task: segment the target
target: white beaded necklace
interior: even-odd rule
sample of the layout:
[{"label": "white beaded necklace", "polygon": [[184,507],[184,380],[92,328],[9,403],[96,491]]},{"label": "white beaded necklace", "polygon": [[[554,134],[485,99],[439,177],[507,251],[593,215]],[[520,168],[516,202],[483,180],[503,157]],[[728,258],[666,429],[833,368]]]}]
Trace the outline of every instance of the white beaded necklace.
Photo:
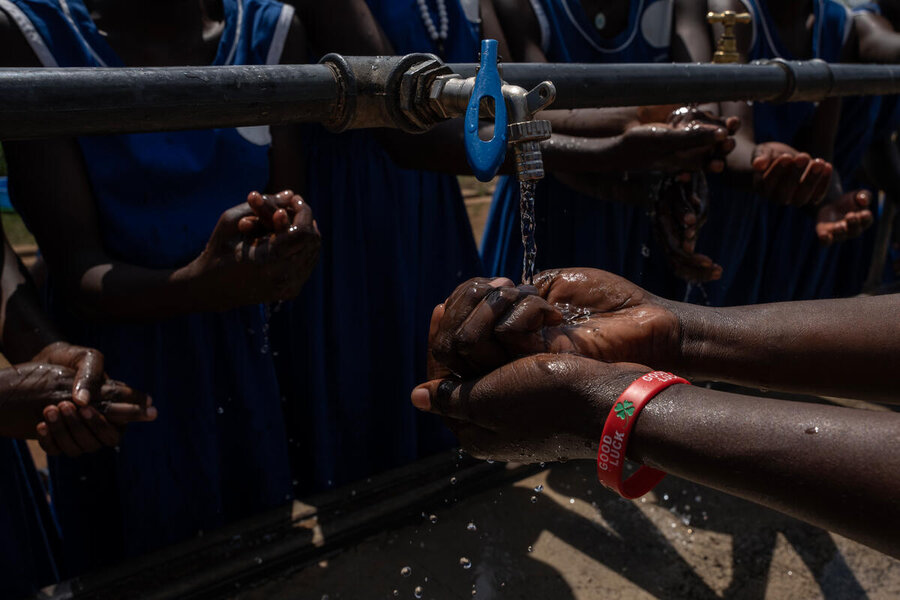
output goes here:
[{"label": "white beaded necklace", "polygon": [[419,8],[421,18],[432,41],[437,44],[439,48],[443,48],[443,43],[447,40],[449,29],[449,20],[445,0],[436,0],[439,20],[439,27],[435,25],[433,20],[426,0],[416,0]]}]

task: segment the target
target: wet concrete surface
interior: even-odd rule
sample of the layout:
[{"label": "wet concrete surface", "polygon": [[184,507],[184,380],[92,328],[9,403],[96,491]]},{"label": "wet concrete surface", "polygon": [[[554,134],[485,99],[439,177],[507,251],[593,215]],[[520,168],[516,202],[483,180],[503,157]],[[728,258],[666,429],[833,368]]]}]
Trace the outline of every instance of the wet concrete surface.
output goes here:
[{"label": "wet concrete surface", "polygon": [[[666,598],[807,599],[900,599],[900,562],[839,536],[728,495],[672,477],[666,478],[655,491],[639,500],[625,501],[602,489],[596,481],[591,462],[574,462],[552,467],[517,482],[465,497],[449,496],[412,523],[378,533],[311,566],[282,574],[232,597],[244,600],[354,600],[416,598],[415,588],[420,585],[422,599],[492,599],[565,600]],[[467,570],[459,563],[463,556],[472,564]],[[411,572],[407,578],[400,573],[407,565]]]}]

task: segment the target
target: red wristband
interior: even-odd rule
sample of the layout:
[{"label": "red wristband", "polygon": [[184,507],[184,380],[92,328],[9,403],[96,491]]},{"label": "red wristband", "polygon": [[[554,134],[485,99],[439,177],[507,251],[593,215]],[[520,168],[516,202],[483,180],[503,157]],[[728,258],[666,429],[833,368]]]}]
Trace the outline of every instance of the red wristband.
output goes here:
[{"label": "red wristband", "polygon": [[644,375],[631,384],[619,397],[610,412],[604,425],[597,460],[598,478],[603,485],[627,499],[638,498],[653,489],[665,477],[665,472],[642,465],[633,475],[623,482],[622,477],[628,439],[638,415],[644,406],[661,391],[672,385],[680,383],[689,384],[689,381],[667,372],[655,371]]}]

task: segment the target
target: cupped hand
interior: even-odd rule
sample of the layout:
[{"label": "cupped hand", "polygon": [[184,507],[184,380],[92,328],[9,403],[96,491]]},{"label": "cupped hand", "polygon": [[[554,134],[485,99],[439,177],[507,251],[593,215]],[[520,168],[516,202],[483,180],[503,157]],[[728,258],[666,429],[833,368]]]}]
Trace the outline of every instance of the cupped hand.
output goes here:
[{"label": "cupped hand", "polygon": [[275,195],[265,195],[254,192],[248,196],[248,202],[228,210],[221,217],[203,253],[187,267],[188,277],[196,282],[212,307],[222,310],[250,304],[291,299],[298,294],[315,266],[321,242],[321,238],[310,207],[298,195],[286,191]]},{"label": "cupped hand", "polygon": [[821,244],[827,245],[848,240],[857,237],[873,224],[873,216],[869,206],[871,202],[871,193],[865,190],[858,190],[842,194],[837,200],[824,203],[817,211],[816,233]]},{"label": "cupped hand", "polygon": [[105,379],[89,406],[77,405],[72,401],[72,391],[78,375],[76,371],[62,366],[37,363],[27,363],[0,370],[0,410],[2,435],[17,438],[36,438],[47,453],[75,456],[119,443],[124,426],[130,423],[151,421],[156,418],[156,411],[149,397],[120,382]]},{"label": "cupped hand", "polygon": [[621,139],[621,151],[625,154],[633,157],[633,162],[643,170],[668,172],[695,171],[710,169],[721,169],[724,164],[717,155],[723,147],[733,146],[734,141],[730,137],[727,129],[723,124],[700,123],[674,126],[664,123],[639,124],[623,132]]},{"label": "cupped hand", "polygon": [[728,135],[725,139],[717,143],[706,167],[708,171],[718,173],[724,171],[726,158],[736,146],[734,136],[740,128],[741,124],[740,118],[735,116],[724,118],[703,110],[695,106],[683,106],[675,109],[668,115],[665,122],[672,127],[689,128],[696,128],[702,125],[726,129]]},{"label": "cupped hand", "polygon": [[770,142],[757,145],[754,151],[752,162],[755,189],[764,197],[781,204],[797,206],[820,203],[825,197],[830,185],[833,169],[831,163],[819,158],[813,158],[807,153],[799,152],[788,145],[776,142]]},{"label": "cupped hand", "polygon": [[456,378],[435,379],[414,388],[410,400],[419,409],[442,416],[450,429],[456,434],[463,449],[479,458],[534,463],[596,456],[598,435],[615,400],[635,379],[651,369],[637,364],[608,364],[575,355],[537,354],[506,364],[480,377],[464,381]]},{"label": "cupped hand", "polygon": [[679,359],[681,347],[679,318],[670,303],[654,296],[621,277],[596,269],[571,268],[545,271],[535,277],[534,288],[514,287],[511,281],[478,279],[463,283],[433,314],[429,345],[433,362],[430,377],[435,378],[451,373],[470,378],[490,371],[518,357],[544,352],[573,353],[608,362],[634,362],[667,369]]}]

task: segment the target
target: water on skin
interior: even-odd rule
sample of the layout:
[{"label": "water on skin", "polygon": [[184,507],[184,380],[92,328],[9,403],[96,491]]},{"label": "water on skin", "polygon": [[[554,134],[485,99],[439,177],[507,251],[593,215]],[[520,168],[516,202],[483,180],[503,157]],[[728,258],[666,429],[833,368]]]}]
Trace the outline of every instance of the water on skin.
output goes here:
[{"label": "water on skin", "polygon": [[532,284],[535,271],[535,262],[537,249],[535,238],[535,218],[534,203],[535,181],[520,181],[520,209],[521,231],[524,250],[522,283],[528,285]]},{"label": "water on skin", "polygon": [[585,322],[590,318],[591,314],[590,310],[586,308],[574,306],[567,303],[555,303],[554,307],[558,309],[562,315],[564,321],[568,326]]}]

